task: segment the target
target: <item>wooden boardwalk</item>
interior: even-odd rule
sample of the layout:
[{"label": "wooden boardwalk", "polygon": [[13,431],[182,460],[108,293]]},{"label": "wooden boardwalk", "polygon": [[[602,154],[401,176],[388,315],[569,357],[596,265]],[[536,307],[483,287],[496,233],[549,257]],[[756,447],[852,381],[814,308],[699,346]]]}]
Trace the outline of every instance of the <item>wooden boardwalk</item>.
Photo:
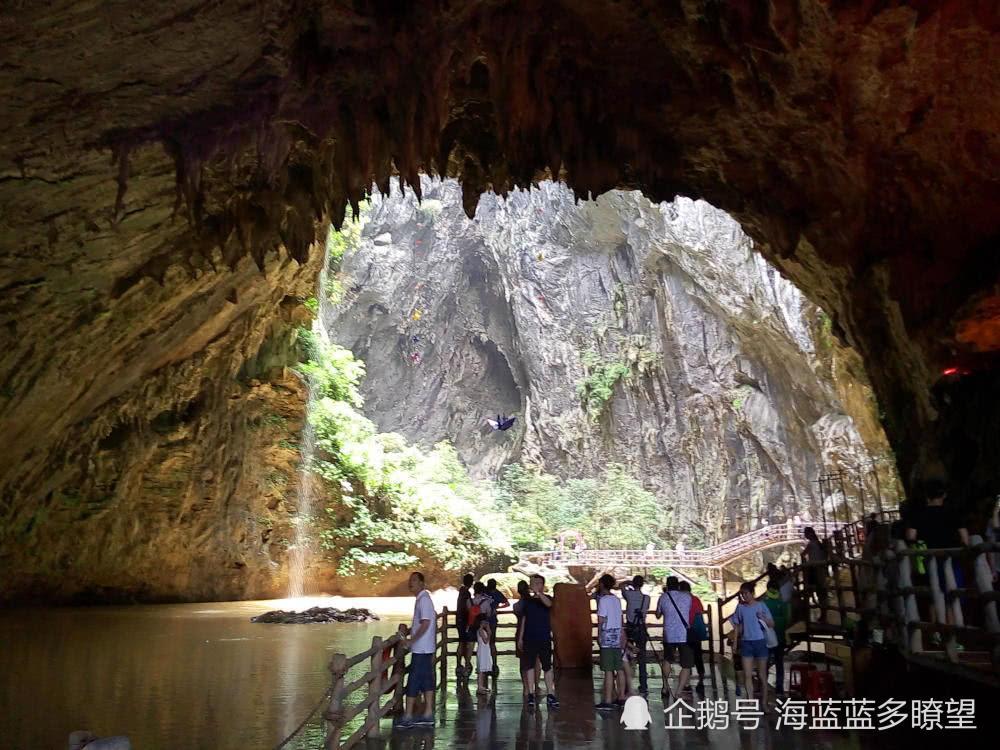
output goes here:
[{"label": "wooden boardwalk", "polygon": [[[672,728],[658,693],[663,680],[656,665],[651,668],[649,708],[654,720],[647,731],[629,732],[619,725],[620,713],[599,714],[593,709],[600,672],[583,669],[558,671],[557,690],[562,705],[554,710],[522,706],[517,666],[511,647],[509,613],[503,613],[498,641],[501,675],[489,696],[480,698],[449,676],[456,663],[455,616],[445,608],[438,616],[436,725],[432,728],[398,729],[391,723],[401,704],[406,659],[397,636],[373,639],[372,648],[354,656],[334,654],[331,661],[332,684],[298,733],[278,747],[339,749],[357,746],[384,748],[479,747],[487,748],[684,747],[744,748],[750,731],[754,747],[773,748],[810,746],[819,743],[827,747],[914,747],[912,736],[897,742],[892,733],[837,730],[812,733],[777,728],[773,714],[754,729],[732,721],[723,729]],[[789,640],[841,651],[844,670],[857,668],[858,658],[884,642],[903,660],[890,677],[923,669],[923,679],[891,682],[892,695],[920,688],[939,699],[980,685],[994,697],[999,686],[1000,624],[997,617],[998,594],[993,588],[985,555],[1000,550],[997,544],[985,544],[976,536],[968,549],[916,550],[897,542],[876,552],[862,547],[862,523],[841,525],[833,532],[829,561],[796,566],[793,573],[802,606]],[[725,700],[731,720],[737,700],[727,657],[729,598],[711,603],[705,658],[708,678],[705,694],[684,696],[689,705]],[[806,570],[814,567],[830,575],[821,608],[807,584]],[[913,585],[910,562],[915,558],[926,564],[928,585]],[[957,587],[952,563],[975,570],[966,587]],[[649,622],[652,652],[658,656],[659,628]],[[788,543],[790,535],[777,528],[761,530]],[[923,643],[934,633],[940,646]],[[309,720],[322,717],[322,727]],[[819,624],[820,610],[828,617]]]},{"label": "wooden boardwalk", "polygon": [[638,570],[659,567],[709,571],[711,580],[721,580],[721,569],[747,555],[774,547],[796,544],[804,546],[805,540],[801,531],[807,526],[812,526],[821,538],[831,535],[843,526],[842,522],[774,524],[762,527],[707,548],[687,550],[665,549],[644,550],[628,549],[598,550],[594,549],[576,550],[571,549],[521,552],[520,561],[543,565],[577,566],[604,569],[615,567],[627,567]]}]

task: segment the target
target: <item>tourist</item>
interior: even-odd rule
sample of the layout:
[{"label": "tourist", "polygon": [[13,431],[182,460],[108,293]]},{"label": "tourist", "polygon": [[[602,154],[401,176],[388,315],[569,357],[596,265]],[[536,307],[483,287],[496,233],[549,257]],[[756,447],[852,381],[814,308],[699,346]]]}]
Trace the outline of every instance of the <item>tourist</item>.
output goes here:
[{"label": "tourist", "polygon": [[643,696],[648,693],[646,657],[648,634],[646,627],[646,618],[650,605],[650,597],[643,593],[644,579],[642,575],[635,575],[630,584],[625,584],[622,588],[623,597],[625,601],[626,635],[627,641],[634,645],[634,655],[633,663],[638,663],[639,683],[639,691]]},{"label": "tourist", "polygon": [[781,584],[774,578],[768,580],[767,587],[763,600],[772,617],[774,630],[777,638],[777,645],[768,649],[776,670],[775,692],[778,697],[784,697],[784,652],[786,647],[785,632],[790,619],[790,605],[783,600],[780,591]]},{"label": "tourist", "polygon": [[708,634],[704,618],[704,606],[700,598],[693,594],[690,583],[686,581],[679,581],[678,590],[691,595],[691,606],[687,622],[691,625],[688,630],[689,638],[688,642],[693,652],[694,666],[699,678],[696,690],[699,695],[704,695],[705,668],[702,645]]},{"label": "tourist", "polygon": [[805,527],[802,534],[808,541],[802,555],[807,596],[814,593],[820,610],[819,622],[825,623],[827,619],[827,554],[824,546],[819,540],[815,530],[811,527]]},{"label": "tourist", "polygon": [[[910,547],[930,549],[944,549],[969,545],[968,531],[953,508],[945,502],[947,495],[946,485],[941,479],[928,479],[923,486],[924,506],[916,509],[907,516],[905,538]],[[914,570],[913,585],[928,585],[931,556],[911,558]],[[939,557],[936,561],[939,586],[943,592],[945,586],[945,577],[943,565],[952,563],[951,559]],[[918,608],[923,612],[929,612],[931,622],[937,623],[936,607],[918,599]],[[965,579],[961,564],[952,565],[956,587],[963,588]],[[936,631],[931,634],[931,644],[940,645],[942,641],[940,633]],[[951,620],[951,607],[946,609],[946,619]],[[922,619],[928,619],[922,613]]]},{"label": "tourist", "polygon": [[[515,653],[521,665],[521,651],[520,645],[523,623],[525,601],[530,597],[530,591],[528,581],[522,579],[518,581],[517,585],[518,601],[513,604],[512,611],[516,619],[515,642]],[[536,686],[527,686],[525,669],[521,666],[520,673],[522,684],[523,694],[527,695],[530,692],[535,692]],[[535,675],[536,681],[541,675],[540,665],[536,666]],[[535,664],[538,665],[538,659]]]},{"label": "tourist", "polygon": [[480,580],[474,583],[473,592],[473,596],[470,609],[470,624],[474,624],[479,615],[485,615],[488,620],[492,620],[494,612],[494,601],[492,597],[487,594],[485,586]]},{"label": "tourist", "polygon": [[552,670],[552,637],[550,611],[553,601],[544,591],[545,578],[538,573],[531,577],[529,584],[529,597],[523,600],[522,620],[516,648],[521,652],[521,667],[524,673],[524,697],[528,707],[533,708],[535,704],[535,664],[538,660],[544,673],[547,692],[547,704],[549,708],[556,708],[560,705],[555,693],[554,676]]},{"label": "tourist", "polygon": [[[456,671],[456,676],[459,680],[470,677],[473,672],[472,665],[472,658],[473,648],[476,641],[476,630],[469,625],[469,612],[472,596],[471,588],[475,578],[470,572],[463,576],[462,585],[459,589],[456,613],[456,620],[458,635],[458,649]],[[465,667],[461,666],[464,658]]]},{"label": "tourist", "polygon": [[622,652],[625,643],[624,639],[622,602],[612,592],[616,584],[615,578],[609,574],[604,574],[599,578],[597,610],[598,630],[598,643],[600,651],[600,667],[603,673],[603,699],[595,706],[599,710],[609,710],[615,708],[615,679],[621,680],[619,689],[624,689],[625,679]]},{"label": "tourist", "polygon": [[496,640],[498,628],[498,609],[511,607],[508,599],[497,587],[497,583],[496,579],[488,579],[486,586],[486,593],[493,599],[493,612],[490,619],[491,633],[492,633],[490,647],[492,654],[494,665],[494,676],[499,677],[499,669],[497,661],[497,651]]},{"label": "tourist", "polygon": [[769,652],[765,625],[774,628],[774,622],[767,605],[754,599],[754,584],[744,581],[739,590],[739,604],[730,619],[739,640],[746,694],[748,699],[753,697],[753,673],[757,672],[761,685],[761,710],[767,713],[767,676]]},{"label": "tourist", "polygon": [[953,508],[945,503],[947,493],[945,483],[938,479],[930,479],[924,485],[925,506],[914,511],[907,520],[906,539],[910,543],[918,541],[924,542],[928,549],[943,549],[969,545],[968,531]]},{"label": "tourist", "polygon": [[494,666],[492,652],[490,648],[491,638],[491,629],[490,622],[486,616],[481,614],[478,618],[477,637],[477,695],[485,695],[489,693],[488,686],[488,680],[493,671]]},{"label": "tourist", "polygon": [[[414,613],[411,626],[400,625],[400,632],[403,636],[402,645],[411,651],[410,670],[406,685],[404,714],[397,725],[403,729],[416,725],[434,727],[434,690],[435,686],[434,661],[436,638],[436,611],[429,593],[425,587],[425,579],[421,572],[412,572],[408,582],[409,591],[415,595]],[[418,697],[422,697],[425,714],[414,718],[414,710]]]},{"label": "tourist", "polygon": [[782,565],[779,570],[779,574],[778,578],[779,584],[779,593],[782,601],[788,604],[792,601],[794,593],[794,582],[791,574],[787,567]]},{"label": "tourist", "polygon": [[[686,689],[690,676],[691,669],[694,665],[694,655],[688,640],[688,630],[690,626],[691,595],[680,591],[678,578],[671,576],[666,579],[666,587],[658,602],[656,610],[657,617],[664,620],[663,643],[663,659],[662,672],[664,681],[661,694],[665,697],[675,698]],[[670,690],[668,680],[671,670],[671,664],[676,660],[681,665],[676,694]]]}]

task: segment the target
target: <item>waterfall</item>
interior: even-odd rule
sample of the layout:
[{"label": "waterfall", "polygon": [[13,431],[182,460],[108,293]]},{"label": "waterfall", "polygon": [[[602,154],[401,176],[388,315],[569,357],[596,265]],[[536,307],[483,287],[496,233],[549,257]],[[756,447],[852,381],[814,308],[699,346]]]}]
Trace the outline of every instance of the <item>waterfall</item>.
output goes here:
[{"label": "waterfall", "polygon": [[[311,536],[309,532],[312,511],[315,504],[315,485],[309,476],[315,449],[315,432],[311,418],[318,393],[310,377],[307,381],[308,394],[305,419],[300,442],[300,460],[297,490],[297,509],[294,521],[294,540],[289,552],[288,598],[298,598],[305,595],[305,573],[311,551]],[[317,314],[312,323],[312,334],[321,345],[329,342],[325,321],[331,305],[325,292],[329,265],[329,238],[324,243],[324,259],[317,286],[316,298],[319,305]]]}]

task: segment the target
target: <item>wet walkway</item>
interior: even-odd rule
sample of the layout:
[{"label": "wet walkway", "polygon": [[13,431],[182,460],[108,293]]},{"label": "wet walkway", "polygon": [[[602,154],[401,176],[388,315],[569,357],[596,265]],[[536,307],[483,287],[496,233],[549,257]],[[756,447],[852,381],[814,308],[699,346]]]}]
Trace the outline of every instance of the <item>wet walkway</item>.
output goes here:
[{"label": "wet walkway", "polygon": [[914,747],[892,732],[776,728],[777,715],[765,716],[754,729],[752,719],[741,725],[734,710],[737,702],[731,677],[725,685],[717,673],[714,690],[709,681],[704,697],[688,694],[684,700],[695,708],[709,702],[728,701],[728,722],[718,715],[713,728],[696,728],[697,721],[693,713],[684,718],[676,709],[669,717],[674,725],[693,728],[667,728],[663,702],[659,695],[660,678],[651,676],[649,706],[652,722],[646,731],[626,730],[621,724],[621,710],[599,713],[593,709],[601,673],[565,672],[556,676],[561,707],[552,711],[543,706],[529,709],[521,701],[519,681],[512,662],[498,681],[497,692],[486,697],[476,696],[474,683],[471,691],[450,681],[444,696],[439,694],[435,728],[394,729],[387,720],[382,726],[382,737],[369,740],[367,747],[420,750],[426,748],[528,749],[551,750],[577,748],[712,748],[716,750],[778,750],[782,748],[877,748]]}]

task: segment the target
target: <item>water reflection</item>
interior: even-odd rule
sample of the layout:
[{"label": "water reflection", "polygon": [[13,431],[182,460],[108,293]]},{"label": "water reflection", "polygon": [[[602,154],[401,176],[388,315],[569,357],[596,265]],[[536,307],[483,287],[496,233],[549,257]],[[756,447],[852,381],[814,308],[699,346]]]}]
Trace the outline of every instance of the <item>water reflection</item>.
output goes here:
[{"label": "water reflection", "polygon": [[[302,720],[329,684],[328,657],[335,649],[353,653],[369,647],[372,637],[390,632],[406,617],[389,617],[372,624],[265,625],[249,623],[250,616],[261,613],[270,602],[6,611],[0,614],[0,746],[20,749],[64,747],[70,730],[87,728],[99,734],[128,734],[137,748],[179,747],[224,749],[271,746]],[[318,726],[309,732],[313,739],[323,734]]]}]

